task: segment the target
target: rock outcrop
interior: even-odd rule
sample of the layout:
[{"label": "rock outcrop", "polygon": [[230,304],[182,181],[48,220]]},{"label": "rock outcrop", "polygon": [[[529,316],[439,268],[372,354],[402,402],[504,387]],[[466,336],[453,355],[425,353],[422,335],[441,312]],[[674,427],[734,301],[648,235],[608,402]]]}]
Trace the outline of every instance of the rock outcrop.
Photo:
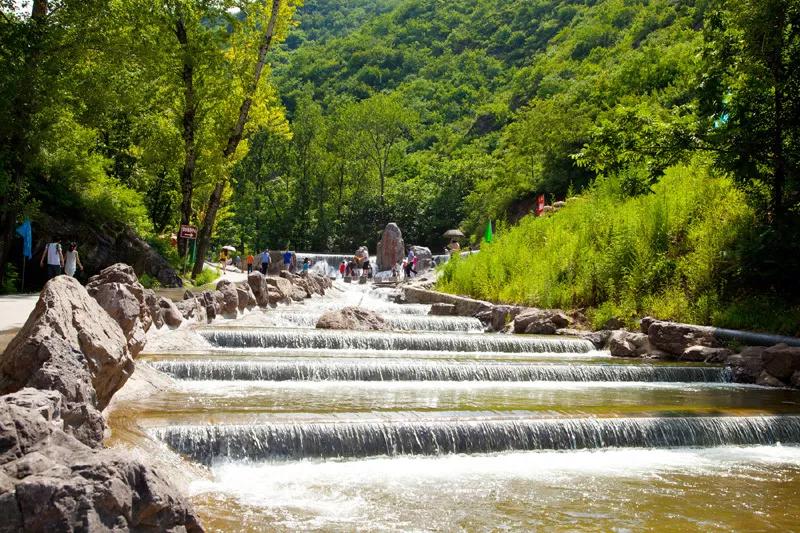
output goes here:
[{"label": "rock outcrop", "polygon": [[386,330],[386,324],[384,319],[374,312],[356,307],[344,307],[344,308],[325,312],[319,319],[316,325],[317,329],[358,330]]},{"label": "rock outcrop", "polygon": [[558,310],[550,310],[529,308],[522,311],[517,314],[513,321],[513,329],[514,333],[534,334],[555,334],[557,330],[568,327],[571,323],[571,319],[564,313]]},{"label": "rock outcrop", "polygon": [[188,503],[164,477],[143,462],[129,458],[126,452],[109,449],[93,449],[66,432],[62,412],[62,398],[59,392],[26,388],[0,398],[0,531],[177,531],[200,532],[202,528]]},{"label": "rock outcrop", "polygon": [[[45,373],[51,373],[57,368],[62,370],[75,369],[75,390],[79,389],[81,376],[78,370],[85,369],[90,377],[91,385],[96,393],[97,408],[102,410],[108,403],[113,395],[126,381],[134,369],[132,356],[128,348],[128,343],[120,327],[73,277],[59,276],[48,282],[27,322],[8,346],[0,361],[0,393],[9,393],[30,385],[30,380]],[[65,392],[66,401],[74,401],[69,391],[74,385],[68,385]],[[77,394],[75,401],[83,401],[85,394]]]},{"label": "rock outcrop", "polygon": [[434,266],[433,261],[433,256],[431,251],[429,248],[420,246],[412,246],[411,249],[416,257],[417,259],[417,271],[418,275],[430,269]]},{"label": "rock outcrop", "polygon": [[143,348],[146,341],[146,333],[153,322],[150,309],[147,302],[144,288],[139,282],[132,268],[127,265],[119,263],[105,268],[98,275],[91,277],[86,287],[87,291],[100,305],[120,326],[127,340],[128,347],[134,358]]},{"label": "rock outcrop", "polygon": [[259,307],[267,307],[270,302],[269,294],[267,288],[267,282],[265,277],[259,272],[253,272],[248,275],[248,284],[255,298],[256,302]]},{"label": "rock outcrop", "polygon": [[222,316],[226,318],[235,318],[238,316],[239,306],[239,301],[238,292],[235,285],[231,281],[223,279],[218,282],[216,286],[217,291],[215,294],[219,308],[219,311]]},{"label": "rock outcrop", "polygon": [[400,228],[393,221],[387,225],[377,246],[377,272],[391,270],[396,265],[402,262],[405,255],[405,246]]}]

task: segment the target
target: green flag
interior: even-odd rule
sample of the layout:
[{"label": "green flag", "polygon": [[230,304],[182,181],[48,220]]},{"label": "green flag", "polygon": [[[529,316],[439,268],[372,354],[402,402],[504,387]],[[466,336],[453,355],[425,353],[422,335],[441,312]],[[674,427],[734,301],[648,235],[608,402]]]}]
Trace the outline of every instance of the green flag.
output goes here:
[{"label": "green flag", "polygon": [[490,243],[491,243],[493,238],[492,225],[491,221],[490,220],[487,226],[484,238],[485,242]]}]

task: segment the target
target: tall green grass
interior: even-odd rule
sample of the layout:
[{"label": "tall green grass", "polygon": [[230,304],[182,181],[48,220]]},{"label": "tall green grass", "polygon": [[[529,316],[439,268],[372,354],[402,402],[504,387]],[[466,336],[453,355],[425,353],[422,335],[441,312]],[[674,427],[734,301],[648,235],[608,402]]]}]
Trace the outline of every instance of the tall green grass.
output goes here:
[{"label": "tall green grass", "polygon": [[[669,169],[649,194],[628,198],[622,193],[619,181],[613,178],[600,178],[591,189],[579,197],[569,200],[564,208],[549,216],[524,218],[519,225],[500,233],[493,243],[484,243],[479,254],[447,263],[438,284],[440,290],[498,302],[506,302],[542,307],[585,309],[593,324],[598,327],[611,317],[622,319],[631,326],[643,315],[704,324],[738,322],[738,326],[748,326],[740,313],[727,313],[725,307],[726,273],[736,261],[741,242],[754,226],[756,219],[743,194],[728,178],[710,176],[703,162]],[[763,317],[757,325],[765,330]]]}]

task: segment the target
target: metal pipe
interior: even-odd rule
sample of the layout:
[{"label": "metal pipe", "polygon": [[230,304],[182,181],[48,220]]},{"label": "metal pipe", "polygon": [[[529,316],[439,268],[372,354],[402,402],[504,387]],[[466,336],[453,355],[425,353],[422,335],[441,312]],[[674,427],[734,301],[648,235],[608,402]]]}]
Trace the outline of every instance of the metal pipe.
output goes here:
[{"label": "metal pipe", "polygon": [[800,338],[778,335],[720,328],[710,328],[711,332],[717,340],[726,341],[733,341],[738,342],[744,345],[763,346],[770,346],[783,343],[795,347],[800,347]]}]

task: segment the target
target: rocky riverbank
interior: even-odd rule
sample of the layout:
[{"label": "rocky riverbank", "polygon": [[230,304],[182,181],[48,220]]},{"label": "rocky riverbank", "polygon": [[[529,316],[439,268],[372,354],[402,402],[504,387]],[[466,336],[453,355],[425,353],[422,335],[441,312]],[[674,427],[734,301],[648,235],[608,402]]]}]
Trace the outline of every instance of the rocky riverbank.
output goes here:
[{"label": "rocky riverbank", "polygon": [[47,283],[32,314],[0,359],[0,428],[0,531],[99,531],[104,530],[203,531],[194,512],[174,485],[144,460],[131,458],[123,451],[103,448],[106,424],[101,412],[134,371],[133,359],[143,346],[144,334],[154,321],[145,301],[149,295],[138,283],[132,269],[125,265],[113,265],[91,280],[88,291],[72,278],[60,276]]},{"label": "rocky riverbank", "polygon": [[[608,349],[613,356],[619,357],[711,363],[729,365],[732,369],[735,382],[752,383],[767,386],[800,388],[800,339],[782,339],[767,335],[723,330],[708,327],[657,320],[650,317],[642,318],[639,332],[620,329],[590,330],[588,321],[581,313],[499,304],[438,292],[425,287],[410,285],[403,289],[400,300],[407,303],[432,304],[431,314],[442,315],[472,316],[481,320],[489,331],[523,334],[546,334],[571,335],[589,340],[599,349]],[[742,339],[758,341],[758,346],[736,341],[740,333]]]}]

